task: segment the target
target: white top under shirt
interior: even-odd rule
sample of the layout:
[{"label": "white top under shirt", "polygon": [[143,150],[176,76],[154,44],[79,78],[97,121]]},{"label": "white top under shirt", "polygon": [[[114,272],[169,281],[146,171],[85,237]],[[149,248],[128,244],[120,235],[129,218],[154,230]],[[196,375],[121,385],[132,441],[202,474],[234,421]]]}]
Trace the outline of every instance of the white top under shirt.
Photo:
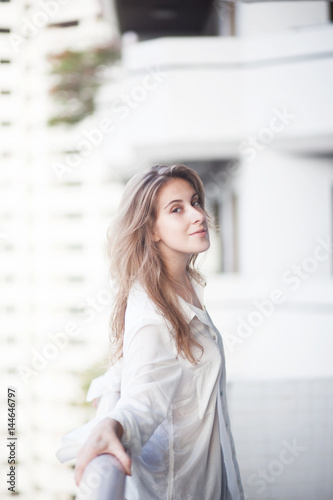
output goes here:
[{"label": "white top under shirt", "polygon": [[[91,430],[102,418],[109,417],[120,422],[124,430],[122,443],[132,456],[132,475],[126,478],[126,500],[244,500],[244,495],[231,431],[226,399],[225,361],[221,336],[212,322],[206,309],[202,310],[179,298],[181,306],[188,321],[193,335],[205,350],[197,365],[193,365],[184,357],[177,355],[176,345],[170,333],[171,325],[161,315],[140,284],[136,282],[131,290],[126,307],[123,358],[102,376],[92,381],[86,400],[92,400],[101,396],[97,416],[85,425],[65,436],[62,447],[57,454],[60,461],[66,461],[76,457],[77,450],[87,438]],[[202,306],[204,288],[192,278],[192,284]],[[194,346],[193,353],[196,357],[202,352]]]}]

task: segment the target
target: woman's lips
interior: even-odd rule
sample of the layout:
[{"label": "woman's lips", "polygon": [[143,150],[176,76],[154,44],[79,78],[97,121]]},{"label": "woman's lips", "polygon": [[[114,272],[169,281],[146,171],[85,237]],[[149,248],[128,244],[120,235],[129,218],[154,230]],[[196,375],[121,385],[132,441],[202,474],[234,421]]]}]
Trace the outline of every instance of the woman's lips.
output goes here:
[{"label": "woman's lips", "polygon": [[201,230],[197,232],[191,234],[189,234],[193,236],[204,237],[206,234],[206,229],[202,229],[204,230]]}]

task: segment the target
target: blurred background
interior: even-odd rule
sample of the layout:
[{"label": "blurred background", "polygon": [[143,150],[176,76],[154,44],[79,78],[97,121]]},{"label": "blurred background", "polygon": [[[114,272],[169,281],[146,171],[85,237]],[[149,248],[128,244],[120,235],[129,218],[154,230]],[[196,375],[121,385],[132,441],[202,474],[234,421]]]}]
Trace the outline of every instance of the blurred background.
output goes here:
[{"label": "blurred background", "polygon": [[7,386],[16,388],[17,401],[16,495],[23,500],[74,500],[73,463],[61,465],[54,456],[63,435],[90,419],[96,411],[84,401],[90,380],[108,367],[108,322],[112,299],[108,284],[108,267],[105,255],[106,230],[116,210],[126,182],[133,174],[154,164],[180,162],[196,169],[205,183],[208,207],[214,212],[221,231],[211,234],[212,247],[202,260],[201,270],[207,277],[205,304],[224,341],[227,363],[229,410],[247,500],[333,500],[332,452],[333,448],[333,90],[333,5],[324,1],[251,2],[212,0],[34,0],[1,0],[0,7],[0,247],[1,498],[10,497],[6,476],[9,470],[7,440]]}]

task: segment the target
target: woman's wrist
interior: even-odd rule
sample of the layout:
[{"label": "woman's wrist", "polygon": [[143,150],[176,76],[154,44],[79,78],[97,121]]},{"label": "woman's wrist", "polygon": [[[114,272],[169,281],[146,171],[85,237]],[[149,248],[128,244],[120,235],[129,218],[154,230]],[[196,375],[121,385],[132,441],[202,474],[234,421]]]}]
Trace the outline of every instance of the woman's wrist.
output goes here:
[{"label": "woman's wrist", "polygon": [[115,433],[117,436],[120,441],[123,435],[124,431],[124,430],[120,422],[110,417],[107,418],[110,420],[112,429]]}]

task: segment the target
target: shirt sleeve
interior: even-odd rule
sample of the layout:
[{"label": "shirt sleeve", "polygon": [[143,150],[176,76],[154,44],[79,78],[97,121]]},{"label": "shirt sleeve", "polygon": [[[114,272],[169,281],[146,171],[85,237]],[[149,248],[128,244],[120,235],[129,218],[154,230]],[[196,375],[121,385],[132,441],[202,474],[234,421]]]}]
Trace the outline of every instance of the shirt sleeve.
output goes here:
[{"label": "shirt sleeve", "polygon": [[120,394],[121,379],[122,365],[122,357],[115,364],[111,365],[109,369],[103,375],[93,379],[89,387],[86,399],[89,402],[104,395],[105,394],[110,392]]},{"label": "shirt sleeve", "polygon": [[156,429],[163,421],[167,417],[169,409],[179,384],[182,372],[182,368],[177,356],[177,352],[167,326],[163,325],[147,325],[142,327],[131,336],[130,341],[125,339],[124,350],[121,396],[114,410],[106,415],[120,422],[124,430],[122,443],[131,453],[139,455],[142,448],[150,438]]}]

